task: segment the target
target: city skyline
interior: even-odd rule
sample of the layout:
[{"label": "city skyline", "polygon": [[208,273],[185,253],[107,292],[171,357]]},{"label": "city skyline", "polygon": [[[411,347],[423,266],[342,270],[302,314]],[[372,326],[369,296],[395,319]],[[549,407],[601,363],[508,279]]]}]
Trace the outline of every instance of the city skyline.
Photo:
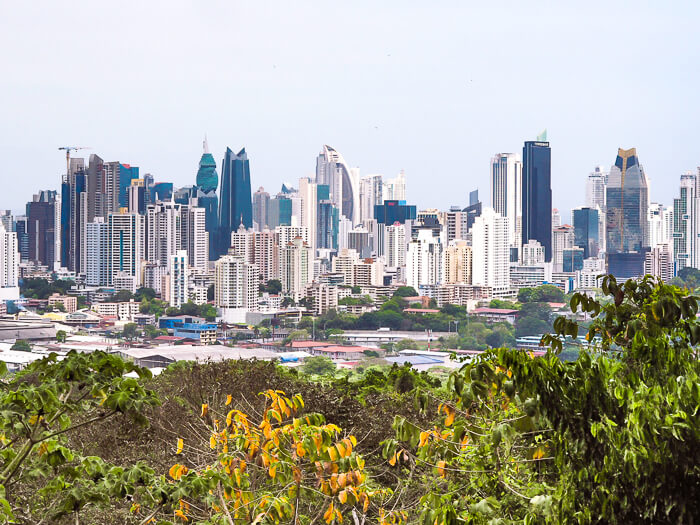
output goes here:
[{"label": "city skyline", "polygon": [[[443,8],[398,5],[342,7],[331,25],[309,4],[267,10],[262,6],[213,3],[201,9],[169,3],[167,23],[159,18],[162,8],[156,4],[119,10],[85,4],[79,10],[86,17],[100,17],[100,26],[80,25],[80,31],[65,31],[73,15],[47,3],[37,14],[32,6],[13,5],[6,14],[2,42],[15,51],[3,59],[4,116],[2,177],[31,172],[4,191],[0,207],[17,211],[39,189],[59,189],[56,179],[65,171],[57,146],[68,144],[86,145],[106,159],[115,159],[180,186],[192,184],[205,132],[217,160],[227,144],[250,152],[252,187],[275,191],[283,181],[312,176],[318,144],[333,144],[362,175],[381,173],[388,179],[404,169],[410,181],[408,199],[421,207],[466,206],[468,192],[476,187],[488,196],[490,158],[497,152],[516,152],[546,126],[552,148],[552,201],[567,220],[570,210],[582,204],[575,196],[585,188],[586,176],[597,165],[612,166],[614,149],[636,147],[644,161],[652,200],[671,204],[675,185],[665,184],[699,165],[694,149],[694,115],[700,112],[692,88],[697,81],[698,46],[679,35],[691,33],[698,6],[687,2],[683,19],[672,15],[677,10],[636,3],[635,9],[600,3],[583,12],[572,6],[550,6],[537,19],[525,5],[511,4],[506,8],[452,5],[449,18]],[[118,27],[138,36],[84,50],[82,43]],[[633,91],[615,80],[621,62],[643,79]],[[621,19],[649,37],[631,42],[618,31]],[[233,34],[224,29],[231,15],[248,21]],[[241,67],[221,70],[220,63],[234,55]],[[91,63],[90,82],[79,82],[84,63]],[[521,48],[539,52],[537,60],[520,59]],[[336,32],[365,38],[334,39]],[[503,83],[502,68],[516,81]],[[439,191],[433,181],[449,186],[450,192]],[[244,83],[236,72],[246,70]],[[20,23],[31,15],[32,25]]]}]

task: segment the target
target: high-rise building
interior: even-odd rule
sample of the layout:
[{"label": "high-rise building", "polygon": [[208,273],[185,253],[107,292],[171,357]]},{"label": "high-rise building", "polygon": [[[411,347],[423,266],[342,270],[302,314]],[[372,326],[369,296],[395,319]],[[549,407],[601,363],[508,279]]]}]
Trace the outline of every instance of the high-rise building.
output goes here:
[{"label": "high-rise building", "polygon": [[86,284],[90,286],[106,286],[110,284],[109,265],[109,253],[110,247],[109,230],[108,225],[103,217],[95,217],[93,221],[87,224],[86,233]]},{"label": "high-rise building", "polygon": [[222,310],[232,309],[254,311],[258,309],[259,284],[258,269],[256,265],[247,263],[243,257],[232,255],[224,255],[215,262],[215,305]]},{"label": "high-rise building", "polygon": [[244,148],[236,155],[231,149],[227,148],[222,165],[222,172],[219,215],[219,240],[217,246],[217,256],[227,253],[231,232],[237,230],[242,223],[245,228],[252,228],[253,222],[250,173],[248,156]]},{"label": "high-rise building", "polygon": [[317,159],[316,170],[316,184],[330,186],[330,199],[339,210],[340,214],[354,223],[359,222],[359,194],[357,172],[349,167],[340,153],[329,145],[324,145]]},{"label": "high-rise building", "polygon": [[300,299],[308,283],[311,282],[311,274],[313,258],[310,246],[303,240],[301,236],[297,236],[289,242],[284,245],[280,252],[281,276],[282,292],[287,295],[292,296],[296,302]]},{"label": "high-rise building", "polygon": [[[17,235],[18,248],[20,255],[20,261],[25,262],[29,261],[29,237],[28,232],[29,228],[28,219],[26,215],[15,217],[15,231]],[[53,260],[49,266],[53,267]],[[55,250],[55,243],[54,248]]]},{"label": "high-rise building", "polygon": [[538,241],[530,239],[528,243],[523,245],[522,248],[520,261],[522,266],[533,266],[545,263],[545,258],[544,249]]},{"label": "high-rise building", "polygon": [[56,192],[48,189],[33,196],[33,200],[26,205],[26,231],[28,248],[27,259],[52,268],[56,258],[55,250],[56,240]]},{"label": "high-rise building", "polygon": [[181,206],[181,221],[180,248],[186,251],[188,256],[188,263],[191,269],[207,270],[209,258],[209,233],[206,229],[206,209],[199,206],[199,198],[191,199],[189,204]]},{"label": "high-rise building", "polygon": [[470,192],[469,197],[469,206],[463,209],[463,212],[466,213],[466,217],[467,231],[471,230],[476,218],[481,215],[482,211],[482,202],[479,200],[478,189]]},{"label": "high-rise building", "polygon": [[61,194],[61,265],[79,274],[84,271],[85,255],[85,247],[84,242],[86,226],[88,219],[88,209],[87,178],[84,171],[84,159],[80,158],[70,158],[69,173],[63,178]]},{"label": "high-rise building", "polygon": [[178,308],[188,302],[188,284],[189,274],[188,255],[185,250],[179,250],[174,254],[169,256],[169,302],[171,306]]},{"label": "high-rise building", "polygon": [[598,166],[589,174],[586,185],[586,207],[593,208],[598,208],[604,212],[605,208],[607,174],[603,166]]},{"label": "high-rise building", "polygon": [[567,273],[572,273],[583,269],[584,254],[584,250],[576,245],[570,248],[564,249],[562,253],[562,272]]},{"label": "high-rise building", "polygon": [[182,248],[182,228],[181,205],[171,200],[148,205],[146,216],[146,228],[145,257],[149,262],[164,266],[168,264],[169,258]]},{"label": "high-rise building", "polygon": [[338,249],[338,223],[339,219],[338,212],[338,208],[334,206],[330,198],[329,187],[326,185],[317,185],[317,195],[318,199],[317,214],[317,241],[316,246],[320,249]]},{"label": "high-rise building", "polygon": [[430,229],[421,229],[417,231],[417,236],[408,243],[408,248],[406,256],[406,279],[407,285],[412,287],[417,290],[423,285],[436,285],[444,283],[445,279],[444,270],[444,247],[439,236],[435,237]]},{"label": "high-rise building", "polygon": [[674,275],[674,265],[672,253],[668,244],[660,244],[653,247],[645,254],[644,267],[644,274],[657,276],[665,282],[670,281]]},{"label": "high-rise building", "polygon": [[498,214],[509,219],[511,245],[517,245],[521,243],[522,197],[522,163],[518,154],[514,153],[498,153],[491,160],[491,205]]},{"label": "high-rise building", "polygon": [[291,198],[285,195],[279,194],[270,200],[267,217],[268,228],[273,229],[279,226],[292,226],[292,202]]},{"label": "high-rise building", "polygon": [[679,198],[674,198],[673,219],[673,247],[672,251],[675,261],[676,272],[686,267],[700,268],[700,168],[698,168],[698,175],[690,172],[681,175]]},{"label": "high-rise building", "polygon": [[391,200],[406,201],[406,183],[404,170],[401,170],[399,174],[394,179],[389,179],[383,184],[382,193],[382,200]]},{"label": "high-rise building", "polygon": [[264,191],[262,185],[253,195],[253,224],[256,231],[262,231],[268,227],[268,212],[270,201],[270,194]]},{"label": "high-rise building", "polygon": [[448,243],[453,240],[458,239],[467,239],[468,229],[468,216],[466,212],[462,211],[462,208],[458,206],[452,206],[449,211],[442,213],[440,221],[444,226],[445,242]]},{"label": "high-rise building", "polygon": [[379,224],[389,225],[397,223],[401,224],[405,224],[407,220],[415,220],[417,216],[416,205],[406,205],[405,201],[391,200],[385,200],[383,204],[379,205],[375,205],[374,212],[374,217]]},{"label": "high-rise building", "polygon": [[544,248],[546,261],[552,261],[552,201],[551,178],[551,151],[549,142],[539,141],[528,141],[524,143],[523,154],[522,183],[522,244],[527,244],[530,239],[537,240]]},{"label": "high-rise building", "polygon": [[667,245],[671,251],[673,247],[674,215],[672,206],[665,206],[659,203],[650,203],[649,208],[649,243],[652,248],[659,245]]},{"label": "high-rise building", "polygon": [[359,222],[374,218],[374,206],[383,204],[383,189],[382,176],[377,174],[364,176],[359,180],[359,193],[360,207]]},{"label": "high-rise building", "polygon": [[387,225],[385,229],[385,250],[386,266],[392,268],[404,268],[406,264],[406,227],[397,222],[391,225]]},{"label": "high-rise building", "polygon": [[572,215],[574,231],[574,244],[584,250],[583,254],[584,258],[597,257],[599,252],[599,226],[600,222],[599,217],[598,208],[581,207],[573,210]]},{"label": "high-rise building", "polygon": [[[615,276],[622,279],[639,276],[643,274],[644,252],[649,246],[649,233],[648,210],[649,202],[647,177],[638,159],[636,148],[627,150],[619,149],[615,163],[608,176],[606,191],[606,251],[608,258],[608,270]],[[610,257],[615,254],[635,254],[618,257]]]},{"label": "high-rise building", "polygon": [[472,284],[472,248],[466,241],[457,239],[449,242],[445,255],[445,272],[446,276],[445,281],[448,284],[455,284],[459,283],[468,284]]},{"label": "high-rise building", "polygon": [[565,225],[553,228],[552,237],[552,260],[555,272],[559,272],[563,271],[563,256],[564,250],[574,248],[575,236],[574,228],[570,225]]},{"label": "high-rise building", "polygon": [[138,213],[145,216],[147,203],[145,182],[144,179],[133,179],[130,186],[127,189],[128,208],[130,212]]},{"label": "high-rise building", "polygon": [[18,286],[19,278],[19,267],[20,257],[18,248],[16,232],[6,229],[4,225],[0,222],[0,301],[15,300],[19,298],[19,290]]},{"label": "high-rise building", "polygon": [[555,229],[561,226],[562,224],[561,215],[558,209],[553,207],[552,212],[552,218],[551,225],[552,223],[552,228]]},{"label": "high-rise building", "polygon": [[317,234],[316,230],[317,226],[318,199],[317,192],[317,184],[312,182],[310,178],[299,178],[299,196],[301,200],[301,215],[300,220],[301,226],[306,227],[309,233],[308,243],[312,250],[312,254],[315,254],[317,238]]},{"label": "high-rise building", "polygon": [[510,261],[509,238],[510,227],[508,218],[502,216],[491,208],[484,208],[481,215],[476,218],[471,230],[472,236],[472,284],[491,287],[495,291],[506,291],[509,287],[509,267]]},{"label": "high-rise building", "polygon": [[[143,216],[135,213],[111,213],[108,217],[109,251],[108,266],[108,273],[110,284],[114,284],[118,272],[123,276],[130,276],[134,278],[134,286],[140,284],[142,253],[144,244],[142,238],[144,230],[143,223]],[[166,259],[162,264],[168,264]]]}]

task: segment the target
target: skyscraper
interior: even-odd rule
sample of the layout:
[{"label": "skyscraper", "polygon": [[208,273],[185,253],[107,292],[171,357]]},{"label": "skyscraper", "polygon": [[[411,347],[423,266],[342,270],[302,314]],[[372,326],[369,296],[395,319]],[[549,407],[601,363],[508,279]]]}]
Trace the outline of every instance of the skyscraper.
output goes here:
[{"label": "skyscraper", "polygon": [[680,197],[674,199],[673,216],[673,243],[672,252],[675,259],[676,272],[686,267],[700,268],[700,183],[699,179],[700,173],[700,168],[698,168],[698,175],[688,172],[681,175],[680,184]]},{"label": "skyscraper", "polygon": [[351,170],[340,153],[329,145],[324,145],[317,159],[316,170],[316,184],[328,185],[330,189],[330,198],[340,211],[341,215],[345,217],[354,223],[359,222],[359,182],[354,170]]},{"label": "skyscraper", "polygon": [[88,214],[87,178],[84,169],[84,158],[71,158],[70,162],[69,173],[63,178],[61,204],[61,265],[77,273],[84,271],[85,251],[84,241]]},{"label": "skyscraper", "polygon": [[621,253],[634,251],[639,252],[643,247],[649,247],[648,218],[648,183],[646,175],[637,158],[636,148],[627,150],[619,149],[615,164],[610,171],[606,192],[607,214],[607,247],[608,253]]},{"label": "skyscraper", "polygon": [[572,215],[574,230],[574,245],[584,249],[583,258],[598,257],[599,247],[599,216],[597,208],[583,207],[573,209]]},{"label": "skyscraper", "polygon": [[510,255],[508,238],[510,230],[508,218],[503,217],[491,208],[485,208],[480,216],[476,218],[471,230],[472,234],[472,284],[491,287],[494,292],[502,292],[509,288],[509,273]]},{"label": "skyscraper", "polygon": [[183,250],[179,250],[174,254],[169,256],[169,302],[171,306],[178,308],[188,301],[188,259],[187,252]]},{"label": "skyscraper", "polygon": [[382,199],[385,200],[400,200],[398,201],[406,200],[406,182],[404,170],[401,170],[399,174],[394,178],[390,179],[383,183],[382,194]]},{"label": "skyscraper", "polygon": [[262,186],[253,194],[253,221],[256,231],[262,231],[268,227],[268,222],[267,220],[270,201],[270,194],[266,192]]},{"label": "skyscraper", "polygon": [[491,203],[494,210],[502,216],[509,218],[510,238],[511,245],[521,245],[522,195],[522,163],[518,155],[514,153],[498,153],[491,160]]},{"label": "skyscraper", "polygon": [[15,300],[19,298],[19,290],[18,286],[20,258],[18,248],[16,232],[6,229],[4,225],[0,222],[0,301],[9,300]]},{"label": "skyscraper", "polygon": [[586,185],[586,206],[592,208],[598,207],[603,212],[605,208],[605,191],[607,179],[607,174],[605,171],[603,166],[598,166],[589,174]]},{"label": "skyscraper", "polygon": [[[136,288],[140,282],[143,243],[142,239],[143,229],[143,216],[135,213],[111,213],[108,217],[109,255],[108,261],[109,265],[108,272],[110,284],[115,284],[116,277],[130,276],[134,278]],[[168,264],[165,260],[163,264]]]},{"label": "skyscraper", "polygon": [[26,208],[28,251],[28,260],[37,262],[52,268],[55,260],[56,208],[56,192],[52,190],[46,190],[34,195],[32,201],[27,203]]},{"label": "skyscraper", "polygon": [[444,246],[441,242],[440,237],[434,236],[430,229],[425,228],[418,231],[417,236],[408,243],[408,248],[406,256],[406,283],[418,291],[421,285],[437,285],[445,282],[444,265]]},{"label": "skyscraper", "polygon": [[482,212],[482,202],[479,200],[478,189],[470,192],[469,197],[469,206],[463,209],[463,212],[466,213],[466,223],[467,231],[471,230],[476,218],[480,216]]},{"label": "skyscraper", "polygon": [[381,175],[368,175],[361,178],[359,182],[360,218],[359,222],[374,218],[374,206],[383,204],[383,187]]},{"label": "skyscraper", "polygon": [[86,273],[86,284],[90,286],[105,286],[110,283],[109,268],[109,232],[108,225],[103,217],[96,217],[93,221],[87,224],[86,235],[86,252],[87,256]]},{"label": "skyscraper", "polygon": [[634,277],[643,274],[644,255],[643,251],[649,247],[648,200],[648,183],[646,175],[638,160],[636,148],[627,150],[619,149],[615,164],[609,173],[606,191],[606,249],[609,271],[618,278]]},{"label": "skyscraper", "polygon": [[247,154],[244,147],[236,154],[228,147],[222,163],[222,172],[220,196],[219,221],[219,238],[216,248],[216,258],[228,251],[231,232],[237,230],[242,223],[246,228],[252,228],[253,222],[250,171]]},{"label": "skyscraper", "polygon": [[552,261],[552,202],[551,179],[551,151],[549,142],[539,141],[527,141],[523,146],[522,195],[522,244],[527,244],[529,240],[537,240],[544,248],[546,261]]},{"label": "skyscraper", "polygon": [[281,248],[280,256],[282,292],[293,297],[295,301],[300,299],[305,288],[311,280],[312,274],[311,275],[313,256],[312,258],[311,249],[305,241],[299,236],[297,236]]},{"label": "skyscraper", "polygon": [[216,259],[216,245],[219,226],[218,207],[218,198],[216,192],[219,183],[216,165],[213,155],[209,151],[206,137],[203,143],[203,153],[200,161],[196,179],[198,206],[204,208],[205,212],[205,227],[208,234],[208,247],[209,259]]}]

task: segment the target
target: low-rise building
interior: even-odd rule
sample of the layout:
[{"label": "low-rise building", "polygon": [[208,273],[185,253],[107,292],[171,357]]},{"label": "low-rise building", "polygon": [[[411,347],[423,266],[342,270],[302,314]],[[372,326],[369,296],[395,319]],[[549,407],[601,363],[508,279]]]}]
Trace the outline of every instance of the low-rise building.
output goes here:
[{"label": "low-rise building", "polygon": [[72,313],[77,311],[77,297],[73,296],[61,295],[57,293],[53,293],[48,299],[48,305],[51,309],[58,304],[62,304],[64,308],[67,313]]},{"label": "low-rise building", "polygon": [[519,311],[515,309],[507,309],[484,307],[474,309],[470,313],[470,315],[484,319],[488,323],[507,322],[512,325],[514,324]]}]

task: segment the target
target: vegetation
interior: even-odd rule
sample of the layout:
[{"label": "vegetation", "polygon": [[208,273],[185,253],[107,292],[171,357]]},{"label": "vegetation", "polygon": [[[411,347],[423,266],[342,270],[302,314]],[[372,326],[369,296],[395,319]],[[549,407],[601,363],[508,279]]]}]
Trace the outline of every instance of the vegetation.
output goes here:
[{"label": "vegetation", "polygon": [[46,299],[52,294],[57,293],[64,296],[70,288],[75,285],[74,281],[68,280],[57,280],[51,281],[41,278],[28,278],[20,280],[20,290],[22,295],[27,298]]},{"label": "vegetation", "polygon": [[10,349],[12,350],[30,352],[32,348],[30,343],[27,340],[19,339],[12,345]]},{"label": "vegetation", "polygon": [[[594,346],[570,363],[559,358],[565,336],[578,335],[580,326],[560,316],[543,342],[554,349],[540,359],[520,351],[496,347],[448,374],[417,373],[408,366],[382,366],[379,358],[365,358],[355,370],[326,372],[328,359],[308,359],[300,373],[268,362],[176,363],[156,378],[110,354],[70,354],[62,362],[52,356],[0,381],[0,516],[24,523],[206,523],[210,524],[279,523],[439,523],[617,524],[694,523],[699,518],[700,482],[700,366],[696,353],[700,338],[698,299],[682,289],[649,279],[619,284],[610,276],[603,281],[603,301],[574,293],[570,304],[573,312],[582,311],[594,319],[585,332]],[[471,322],[469,332],[485,332],[495,345],[498,331],[504,337],[514,329]],[[133,421],[150,424],[148,431],[134,427]],[[449,309],[440,315],[459,316],[459,310]],[[136,372],[141,379],[123,377],[126,372]]]},{"label": "vegetation", "polygon": [[309,375],[319,375],[317,376],[332,375],[336,370],[336,365],[331,359],[325,356],[314,356],[306,359],[302,368],[303,373]]}]

